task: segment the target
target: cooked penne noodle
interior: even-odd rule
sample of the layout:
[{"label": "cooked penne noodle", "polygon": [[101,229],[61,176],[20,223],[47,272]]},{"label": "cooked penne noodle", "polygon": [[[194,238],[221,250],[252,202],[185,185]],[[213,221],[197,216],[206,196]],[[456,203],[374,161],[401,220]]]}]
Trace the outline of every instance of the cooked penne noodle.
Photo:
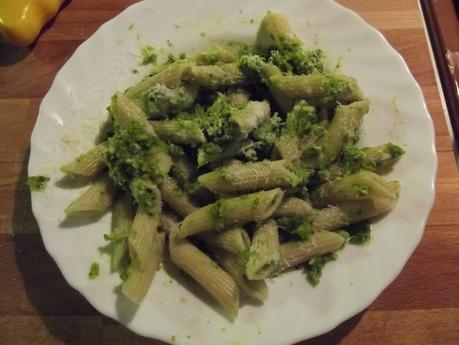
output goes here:
[{"label": "cooked penne noodle", "polygon": [[151,184],[148,191],[153,194],[153,204],[148,209],[140,206],[138,208],[131,227],[128,238],[129,252],[131,260],[131,265],[141,270],[145,269],[150,252],[151,252],[158,233],[157,230],[160,220],[162,204],[161,199],[161,195],[156,185]]},{"label": "cooked penne noodle", "polygon": [[213,65],[219,63],[232,63],[237,62],[237,56],[230,50],[221,45],[217,44],[206,50],[198,54],[194,59],[198,65]]},{"label": "cooked penne noodle", "polygon": [[240,196],[235,198],[223,199],[217,202],[201,208],[195,211],[186,217],[182,223],[178,231],[178,237],[183,238],[207,231],[220,229],[228,226],[247,223],[253,221],[259,222],[270,217],[281,201],[284,193],[281,189],[277,188],[268,191],[264,191]]},{"label": "cooked penne noodle", "polygon": [[161,233],[156,236],[151,252],[150,250],[147,254],[144,269],[139,269],[138,267],[131,265],[128,270],[126,280],[123,281],[121,289],[123,295],[134,303],[139,304],[142,302],[150,287],[156,272],[162,260],[165,241],[165,233]]},{"label": "cooked penne noodle", "polygon": [[121,128],[125,128],[133,122],[140,124],[144,130],[152,136],[157,137],[157,136],[153,128],[149,123],[145,115],[141,109],[137,105],[127,98],[123,93],[117,92],[114,97],[113,104],[115,112],[114,113],[116,123],[118,123]]},{"label": "cooked penne noodle", "polygon": [[108,174],[105,174],[99,178],[84,192],[76,199],[69,204],[65,210],[66,215],[69,217],[80,217],[101,215],[111,207],[117,194],[118,190],[110,178]]},{"label": "cooked penne noodle", "polygon": [[188,184],[193,182],[197,179],[198,175],[198,171],[189,158],[185,155],[174,159],[173,164],[171,171],[172,176],[181,184]]},{"label": "cooked penne noodle", "polygon": [[179,239],[175,230],[169,236],[169,252],[172,262],[189,275],[211,295],[216,299],[218,303],[222,306],[230,318],[233,319],[237,316],[239,304],[239,289],[237,284],[231,276],[221,268],[204,253],[185,239]]},{"label": "cooked penne noodle", "polygon": [[273,213],[273,217],[285,217],[297,215],[309,215],[314,212],[312,206],[307,202],[302,199],[294,197],[292,197],[284,200]]},{"label": "cooked penne noodle", "polygon": [[300,158],[302,152],[301,152],[300,148],[301,140],[297,135],[284,134],[279,137],[278,143],[276,141],[275,148],[280,157],[283,159],[292,161]]},{"label": "cooked penne noodle", "polygon": [[212,89],[217,89],[225,87],[232,87],[242,85],[246,83],[245,78],[237,63],[229,63],[225,64],[200,66],[192,66],[185,72],[185,79],[190,82],[195,83],[200,86]]},{"label": "cooked penne noodle", "polygon": [[242,149],[252,142],[249,140],[238,140],[230,143],[222,147],[217,151],[207,151],[201,147],[198,151],[198,167],[201,167],[213,162],[221,161],[227,158],[233,157],[240,153]]},{"label": "cooked penne noodle", "polygon": [[207,142],[203,132],[195,122],[188,120],[167,120],[165,121],[150,121],[150,125],[153,127],[159,138],[165,141],[180,144],[197,144]]},{"label": "cooked penne noodle", "polygon": [[319,210],[315,210],[312,214],[312,223],[314,230],[335,230],[348,225],[354,222],[348,215],[346,211],[339,207],[331,206]]},{"label": "cooked penne noodle", "polygon": [[250,238],[247,232],[242,228],[232,228],[234,229],[229,229],[222,232],[204,232],[199,235],[199,239],[203,241],[207,244],[238,256],[242,252],[250,247]]},{"label": "cooked penne noodle", "polygon": [[215,249],[212,251],[218,262],[233,278],[239,286],[242,291],[249,296],[261,302],[265,301],[268,297],[269,294],[267,285],[265,280],[249,280],[245,275],[245,268],[241,263],[237,256],[223,251]]},{"label": "cooked penne noodle", "polygon": [[[355,79],[347,76],[334,74],[328,75],[315,73],[307,75],[275,75],[270,77],[268,85],[270,89],[279,95],[288,99],[295,100],[303,99],[308,100],[318,99],[333,95],[336,102],[346,104],[361,100],[363,97],[361,92]],[[331,85],[339,85],[339,88],[332,88]]]},{"label": "cooked penne noodle", "polygon": [[246,265],[246,272],[248,280],[258,280],[272,277],[280,272],[280,259],[278,227],[275,221],[271,220],[258,227],[255,232],[252,241],[249,258]]},{"label": "cooked penne noodle", "polygon": [[321,231],[314,234],[306,241],[295,241],[283,243],[280,247],[281,261],[281,266],[283,270],[305,262],[313,257],[323,255],[334,251],[342,247],[346,240],[340,235],[336,233],[327,231]]},{"label": "cooked penne noodle", "polygon": [[250,101],[242,108],[237,111],[233,112],[230,117],[233,122],[235,122],[242,133],[247,134],[253,130],[258,127],[259,124],[270,116],[270,107],[269,102],[265,101]]},{"label": "cooked penne noodle", "polygon": [[231,104],[231,105],[242,108],[242,107],[246,106],[250,99],[249,94],[246,92],[242,90],[238,89],[239,90],[231,91],[228,95],[228,99]]},{"label": "cooked penne noodle", "polygon": [[373,203],[377,203],[378,199],[397,199],[397,191],[391,183],[387,181],[382,177],[372,172],[363,170],[355,174],[346,176],[338,180],[327,183],[322,185],[311,194],[311,200],[315,206],[322,207],[328,205],[336,205],[345,202],[360,200],[372,200]]},{"label": "cooked penne noodle", "polygon": [[188,62],[177,62],[165,67],[162,71],[146,78],[133,87],[129,88],[125,91],[125,96],[130,99],[134,99],[141,97],[143,97],[146,92],[153,87],[159,84],[161,84],[171,88],[178,87],[181,85],[183,73],[188,70],[192,64]]},{"label": "cooked penne noodle", "polygon": [[335,161],[342,149],[346,141],[350,141],[355,134],[355,132],[360,126],[363,115],[369,111],[369,105],[368,101],[360,101],[345,105],[341,105],[336,108],[335,114],[323,138],[320,139],[317,144],[318,150],[314,155],[308,154],[308,150],[304,151],[307,156],[307,165],[315,167],[324,167]]},{"label": "cooked penne noodle", "polygon": [[268,11],[260,24],[255,43],[255,50],[262,55],[266,55],[269,51],[271,49],[280,47],[283,42],[291,42],[295,44],[302,45],[301,41],[292,30],[287,18],[283,15],[270,11]]},{"label": "cooked penne noodle", "polygon": [[111,267],[113,271],[119,270],[122,263],[128,255],[128,242],[127,238],[131,227],[134,216],[133,204],[131,199],[126,193],[122,197],[118,198],[113,207],[112,224],[112,234],[122,235],[120,239],[113,240],[112,243],[113,250],[111,260]]},{"label": "cooked penne noodle", "polygon": [[60,168],[61,171],[66,174],[71,175],[93,178],[97,177],[106,167],[104,162],[105,154],[107,150],[107,142],[102,143],[97,145],[91,149],[84,153],[76,157],[74,160]]},{"label": "cooked penne noodle", "polygon": [[166,175],[158,186],[162,197],[164,202],[182,217],[185,217],[196,210],[197,208],[186,194],[179,187],[174,179]]},{"label": "cooked penne noodle", "polygon": [[300,181],[300,177],[294,172],[293,165],[284,160],[274,161],[265,160],[260,162],[239,164],[222,167],[209,173],[201,175],[197,180],[210,191],[224,193],[253,191],[278,187],[296,186]]},{"label": "cooked penne noodle", "polygon": [[144,96],[136,100],[135,104],[151,118],[163,118],[170,114],[176,114],[191,109],[195,102],[198,91],[198,87],[192,84],[171,88],[168,87],[163,84],[157,84],[147,91]]}]

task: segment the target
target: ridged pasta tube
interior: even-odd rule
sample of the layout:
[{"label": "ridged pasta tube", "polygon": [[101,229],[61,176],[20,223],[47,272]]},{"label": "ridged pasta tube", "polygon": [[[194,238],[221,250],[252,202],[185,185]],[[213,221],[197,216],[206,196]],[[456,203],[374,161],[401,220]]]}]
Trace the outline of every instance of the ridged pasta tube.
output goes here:
[{"label": "ridged pasta tube", "polygon": [[84,153],[76,157],[74,160],[60,168],[61,171],[66,174],[91,178],[97,177],[106,167],[104,160],[107,149],[107,142],[102,143],[97,145],[91,149]]},{"label": "ridged pasta tube", "polygon": [[279,187],[296,186],[301,180],[294,171],[291,164],[284,160],[272,161],[266,160],[261,162],[247,163],[227,166],[219,168],[209,173],[201,175],[197,180],[205,187],[214,192],[221,192],[225,193],[234,192],[243,192],[274,188]]},{"label": "ridged pasta tube", "polygon": [[271,220],[258,227],[255,232],[252,241],[249,258],[246,265],[246,273],[249,280],[258,280],[268,278],[280,272],[280,259],[278,227],[275,221]]},{"label": "ridged pasta tube", "polygon": [[242,228],[236,227],[238,228],[229,229],[222,232],[205,232],[199,235],[199,239],[212,246],[233,254],[238,256],[242,252],[250,247],[250,238],[247,232]]},{"label": "ridged pasta tube", "polygon": [[284,193],[280,188],[249,194],[227,199],[222,199],[214,203],[201,208],[187,216],[182,223],[178,231],[178,237],[183,238],[207,231],[212,230],[217,230],[228,226],[247,223],[253,221],[259,222],[270,217],[281,201]]},{"label": "ridged pasta tube", "polygon": [[284,15],[270,11],[269,10],[261,22],[256,38],[255,45],[255,50],[260,54],[266,56],[270,49],[279,47],[283,42],[288,41],[301,45],[302,43],[293,31],[287,19]]},{"label": "ridged pasta tube", "polygon": [[335,161],[342,149],[346,141],[350,138],[355,135],[355,131],[359,128],[363,117],[369,110],[369,105],[368,101],[359,101],[346,105],[341,105],[337,107],[333,118],[323,137],[318,141],[316,146],[318,149],[314,154],[308,153],[308,150],[305,151],[306,156],[306,162],[307,166],[316,167],[323,167],[328,165]]},{"label": "ridged pasta tube", "polygon": [[326,75],[324,74],[315,73],[307,75],[275,75],[269,78],[268,85],[271,91],[277,95],[292,100],[297,100],[301,99],[308,100],[320,99],[329,96],[333,96],[338,103],[346,104],[363,99],[362,93],[355,79],[347,76],[335,74]]},{"label": "ridged pasta tube", "polygon": [[178,214],[183,217],[184,217],[197,210],[197,208],[186,194],[180,188],[174,179],[166,175],[158,186],[162,197],[164,202],[170,207]]},{"label": "ridged pasta tube", "polygon": [[265,101],[249,101],[243,108],[236,111],[232,113],[230,119],[235,123],[236,123],[242,133],[247,134],[253,130],[258,127],[259,124],[270,116],[270,107],[269,102]]},{"label": "ridged pasta tube", "polygon": [[161,210],[162,208],[161,195],[156,185],[151,184],[146,192],[153,193],[153,204],[147,208],[148,207],[138,207],[137,211],[132,224],[128,237],[129,253],[131,260],[131,264],[141,270],[145,269],[149,255],[152,250],[154,242],[158,234],[157,229],[160,222]]},{"label": "ridged pasta tube", "polygon": [[122,235],[121,238],[112,241],[112,248],[111,267],[114,272],[119,269],[123,260],[128,256],[128,243],[127,239],[132,223],[134,217],[134,213],[132,201],[126,193],[122,197],[118,198],[113,207],[112,224],[112,234],[116,234],[116,236]]},{"label": "ridged pasta tube", "polygon": [[185,72],[185,79],[188,81],[203,87],[213,89],[219,89],[225,87],[233,87],[245,84],[246,80],[237,63],[229,63],[225,64],[200,66],[192,66]]},{"label": "ridged pasta tube", "polygon": [[167,142],[170,142],[178,144],[197,144],[206,142],[205,135],[201,129],[194,121],[190,120],[172,119],[174,120],[156,121],[150,121],[151,126],[153,127],[159,138]]},{"label": "ridged pasta tube", "polygon": [[121,290],[123,295],[136,304],[140,304],[144,298],[150,287],[156,272],[162,260],[165,241],[165,234],[160,232],[156,237],[151,251],[147,253],[144,269],[139,269],[138,267],[134,266],[129,267],[126,280],[122,284]]},{"label": "ridged pasta tube", "polygon": [[287,217],[297,215],[308,215],[313,213],[314,211],[311,205],[307,202],[302,199],[294,197],[290,197],[292,198],[285,199],[278,207],[273,213],[273,217]]},{"label": "ridged pasta tube", "polygon": [[69,204],[65,210],[66,215],[69,217],[78,217],[93,216],[102,214],[112,206],[118,190],[108,175],[109,174],[104,174],[98,179],[85,191],[76,199]]},{"label": "ridged pasta tube", "polygon": [[210,294],[224,309],[232,320],[237,316],[239,305],[239,287],[232,277],[222,269],[203,252],[185,239],[179,239],[176,232],[172,231],[169,237],[169,253],[173,263],[190,276]]},{"label": "ridged pasta tube", "polygon": [[268,288],[265,280],[249,280],[245,275],[245,268],[241,263],[237,256],[220,250],[213,250],[213,253],[216,258],[218,262],[233,278],[239,286],[242,291],[249,296],[261,302],[265,301],[268,297]]},{"label": "ridged pasta tube", "polygon": [[336,233],[327,231],[321,231],[314,234],[306,241],[295,241],[283,243],[280,247],[281,259],[281,266],[283,270],[305,262],[313,257],[323,255],[334,251],[342,247],[346,240],[340,235]]}]

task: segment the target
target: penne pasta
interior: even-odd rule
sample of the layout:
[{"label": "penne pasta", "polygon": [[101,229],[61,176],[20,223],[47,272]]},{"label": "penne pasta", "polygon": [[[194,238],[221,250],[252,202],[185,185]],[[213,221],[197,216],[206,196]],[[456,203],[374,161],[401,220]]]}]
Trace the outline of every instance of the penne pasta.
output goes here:
[{"label": "penne pasta", "polygon": [[270,117],[270,107],[269,102],[265,101],[260,102],[258,101],[250,101],[242,108],[232,113],[230,119],[235,123],[236,123],[241,132],[246,135],[256,128],[257,128],[260,123]]},{"label": "penne pasta", "polygon": [[158,234],[157,229],[159,225],[162,205],[160,192],[154,184],[151,184],[147,192],[152,193],[153,202],[148,208],[139,206],[130,229],[128,239],[129,251],[129,255],[131,259],[131,265],[141,270],[144,270],[147,264],[148,258]]},{"label": "penne pasta", "polygon": [[218,248],[232,254],[237,255],[246,250],[250,248],[250,238],[247,232],[242,228],[238,228],[229,229],[225,231],[217,233],[215,232],[205,232],[199,235],[199,239],[203,241],[207,244],[214,247]]},{"label": "penne pasta", "polygon": [[280,257],[278,228],[276,222],[271,220],[257,228],[254,234],[250,248],[250,254],[246,266],[246,272],[248,280],[258,280],[268,278],[274,276],[280,272]]},{"label": "penne pasta", "polygon": [[285,217],[297,215],[309,215],[314,212],[312,206],[307,202],[302,199],[294,197],[292,197],[284,200],[273,213],[273,217]]},{"label": "penne pasta", "polygon": [[369,111],[369,105],[368,101],[360,101],[345,105],[341,105],[336,108],[335,114],[324,136],[319,140],[315,146],[317,149],[313,151],[309,150],[305,151],[307,165],[315,167],[325,167],[335,161],[342,149],[346,141],[350,141],[355,140],[356,132],[360,126],[363,115]]},{"label": "penne pasta", "polygon": [[327,231],[321,231],[314,234],[306,241],[295,241],[283,243],[280,247],[281,265],[282,269],[286,269],[305,262],[311,258],[332,252],[342,247],[346,240],[340,235],[336,233]]},{"label": "penne pasta", "polygon": [[154,129],[160,139],[165,141],[174,143],[179,144],[197,144],[207,142],[203,132],[195,122],[188,120],[184,120],[179,120],[155,121],[150,121],[150,124]]},{"label": "penne pasta", "polygon": [[135,99],[142,98],[146,92],[156,85],[161,84],[171,88],[178,87],[181,85],[183,74],[189,69],[192,64],[188,62],[177,62],[167,66],[162,70],[155,74],[146,78],[140,82],[136,85],[126,90],[124,94],[127,98],[135,100]]},{"label": "penne pasta", "polygon": [[123,262],[128,260],[128,242],[127,238],[131,227],[134,216],[134,213],[132,201],[128,195],[124,194],[122,197],[118,198],[113,207],[112,224],[112,235],[118,237],[112,241],[112,246],[113,248],[111,260],[111,267],[113,271],[119,270]]},{"label": "penne pasta", "polygon": [[157,137],[157,136],[152,126],[148,122],[146,117],[142,110],[126,96],[118,91],[114,97],[113,102],[115,122],[122,128],[126,128],[131,123],[135,122],[141,125],[144,130],[152,136]]},{"label": "penne pasta", "polygon": [[177,234],[174,230],[169,237],[169,253],[173,263],[190,276],[210,294],[224,309],[230,318],[233,319],[237,316],[239,304],[239,289],[237,284],[231,276],[221,268],[199,249],[185,239],[178,238]]},{"label": "penne pasta", "polygon": [[98,176],[106,167],[104,160],[107,149],[107,142],[102,143],[97,145],[93,148],[86,152],[78,156],[71,162],[61,167],[61,172],[70,175],[80,176],[90,178],[94,178]]},{"label": "penne pasta", "polygon": [[166,175],[158,186],[162,197],[164,202],[176,212],[181,216],[184,217],[197,210],[197,208],[186,194],[179,187],[174,179]]},{"label": "penne pasta", "polygon": [[355,79],[347,76],[334,74],[330,75],[320,74],[319,73],[306,75],[275,75],[269,78],[268,87],[276,94],[281,97],[292,100],[311,100],[320,99],[332,95],[337,103],[346,104],[364,99]]},{"label": "penne pasta", "polygon": [[240,196],[235,198],[223,199],[195,211],[186,217],[181,224],[177,234],[179,238],[183,238],[203,232],[211,230],[221,229],[225,227],[240,224],[244,224],[253,221],[259,222],[269,218],[280,203],[284,194],[281,189],[276,188],[268,191],[264,191]]},{"label": "penne pasta", "polygon": [[131,266],[128,270],[126,280],[123,281],[121,289],[122,294],[135,304],[140,304],[147,293],[149,289],[159,265],[162,261],[163,253],[165,242],[165,234],[160,232],[156,237],[151,251],[147,253],[144,269],[140,269],[135,266]]},{"label": "penne pasta", "polygon": [[301,177],[295,173],[293,165],[288,162],[283,160],[275,161],[270,161],[266,160],[261,162],[251,163],[247,163],[222,167],[209,173],[201,175],[197,180],[206,188],[214,192],[226,193],[233,192],[244,192],[281,187],[295,186],[301,181]]},{"label": "penne pasta", "polygon": [[198,54],[194,59],[197,65],[213,65],[219,63],[233,63],[237,62],[237,56],[230,50],[221,45],[216,44],[209,49]]},{"label": "penne pasta", "polygon": [[268,11],[261,23],[255,41],[255,50],[261,55],[265,55],[273,48],[280,47],[283,42],[292,42],[301,46],[302,42],[293,31],[287,19],[284,15],[270,11]]},{"label": "penne pasta", "polygon": [[214,250],[212,251],[218,262],[233,278],[239,286],[242,291],[247,295],[261,302],[265,301],[268,297],[269,293],[267,285],[265,280],[249,280],[245,275],[245,268],[241,263],[237,256],[220,250]]},{"label": "penne pasta", "polygon": [[200,66],[192,66],[185,72],[185,80],[206,88],[213,89],[217,89],[225,87],[233,87],[242,85],[246,83],[245,78],[237,63],[229,63],[225,64]]},{"label": "penne pasta", "polygon": [[118,192],[118,190],[108,175],[109,174],[105,174],[98,179],[84,192],[76,199],[73,201],[66,207],[65,212],[68,217],[83,217],[100,215],[107,211],[111,207]]}]

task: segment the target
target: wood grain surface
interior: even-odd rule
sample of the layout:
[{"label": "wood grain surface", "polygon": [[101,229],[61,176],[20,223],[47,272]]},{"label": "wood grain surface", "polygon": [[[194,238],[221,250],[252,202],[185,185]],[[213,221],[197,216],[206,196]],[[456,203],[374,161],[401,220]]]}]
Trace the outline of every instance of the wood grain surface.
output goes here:
[{"label": "wood grain surface", "polygon": [[[56,73],[78,46],[104,22],[115,16],[135,0],[74,0],[67,3],[56,19],[46,27],[36,44],[28,48],[15,48],[0,42],[0,327],[0,344],[124,344],[162,344],[159,342],[137,336],[119,324],[99,314],[74,290],[67,284],[53,261],[45,250],[30,208],[30,195],[24,184],[26,177],[30,135],[35,122],[40,101],[49,88]],[[423,90],[429,110],[435,124],[437,150],[439,158],[436,201],[422,241],[400,275],[368,309],[344,323],[329,333],[301,343],[302,345],[323,344],[459,344],[459,215],[457,203],[459,199],[459,177],[426,43],[421,17],[416,0],[340,0],[339,2],[357,12],[372,25],[379,29],[406,61]]]}]

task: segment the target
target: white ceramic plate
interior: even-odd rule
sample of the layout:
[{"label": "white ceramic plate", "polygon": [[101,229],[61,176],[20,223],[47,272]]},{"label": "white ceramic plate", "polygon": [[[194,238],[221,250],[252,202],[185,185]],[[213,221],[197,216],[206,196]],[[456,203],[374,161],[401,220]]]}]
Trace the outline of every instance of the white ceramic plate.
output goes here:
[{"label": "white ceramic plate", "polygon": [[[43,174],[52,177],[46,192],[32,194],[33,210],[39,224],[46,248],[58,265],[69,284],[83,294],[98,311],[121,322],[138,334],[181,344],[277,344],[290,344],[328,331],[368,306],[399,273],[420,240],[434,197],[434,180],[437,162],[434,147],[434,130],[419,88],[403,60],[380,34],[354,13],[331,1],[318,0],[302,1],[264,1],[152,0],[135,4],[104,25],[80,47],[58,73],[52,86],[42,103],[32,139],[29,175]],[[105,245],[103,234],[109,232],[110,213],[96,221],[69,222],[64,220],[64,207],[81,192],[81,188],[59,188],[60,165],[92,146],[101,125],[106,118],[105,108],[114,92],[132,85],[148,72],[145,68],[139,68],[140,74],[131,73],[139,59],[139,44],[147,43],[176,52],[192,53],[209,46],[212,39],[253,41],[260,20],[268,9],[278,10],[288,16],[295,30],[307,46],[317,45],[326,50],[333,62],[340,58],[345,73],[356,77],[372,104],[372,110],[364,119],[363,145],[374,145],[392,141],[405,147],[407,152],[388,177],[400,180],[403,189],[396,209],[375,225],[373,242],[364,247],[347,246],[340,255],[339,260],[327,266],[319,287],[311,288],[301,271],[287,273],[269,283],[270,297],[263,306],[243,305],[235,323],[229,323],[216,308],[185,287],[187,282],[173,279],[163,270],[158,273],[142,305],[136,311],[118,297],[115,287],[121,282],[116,274],[109,274],[109,258],[100,254],[99,248]],[[101,262],[101,275],[91,282],[87,277],[89,266],[94,261]],[[168,47],[167,40],[173,43],[175,47]]]}]

